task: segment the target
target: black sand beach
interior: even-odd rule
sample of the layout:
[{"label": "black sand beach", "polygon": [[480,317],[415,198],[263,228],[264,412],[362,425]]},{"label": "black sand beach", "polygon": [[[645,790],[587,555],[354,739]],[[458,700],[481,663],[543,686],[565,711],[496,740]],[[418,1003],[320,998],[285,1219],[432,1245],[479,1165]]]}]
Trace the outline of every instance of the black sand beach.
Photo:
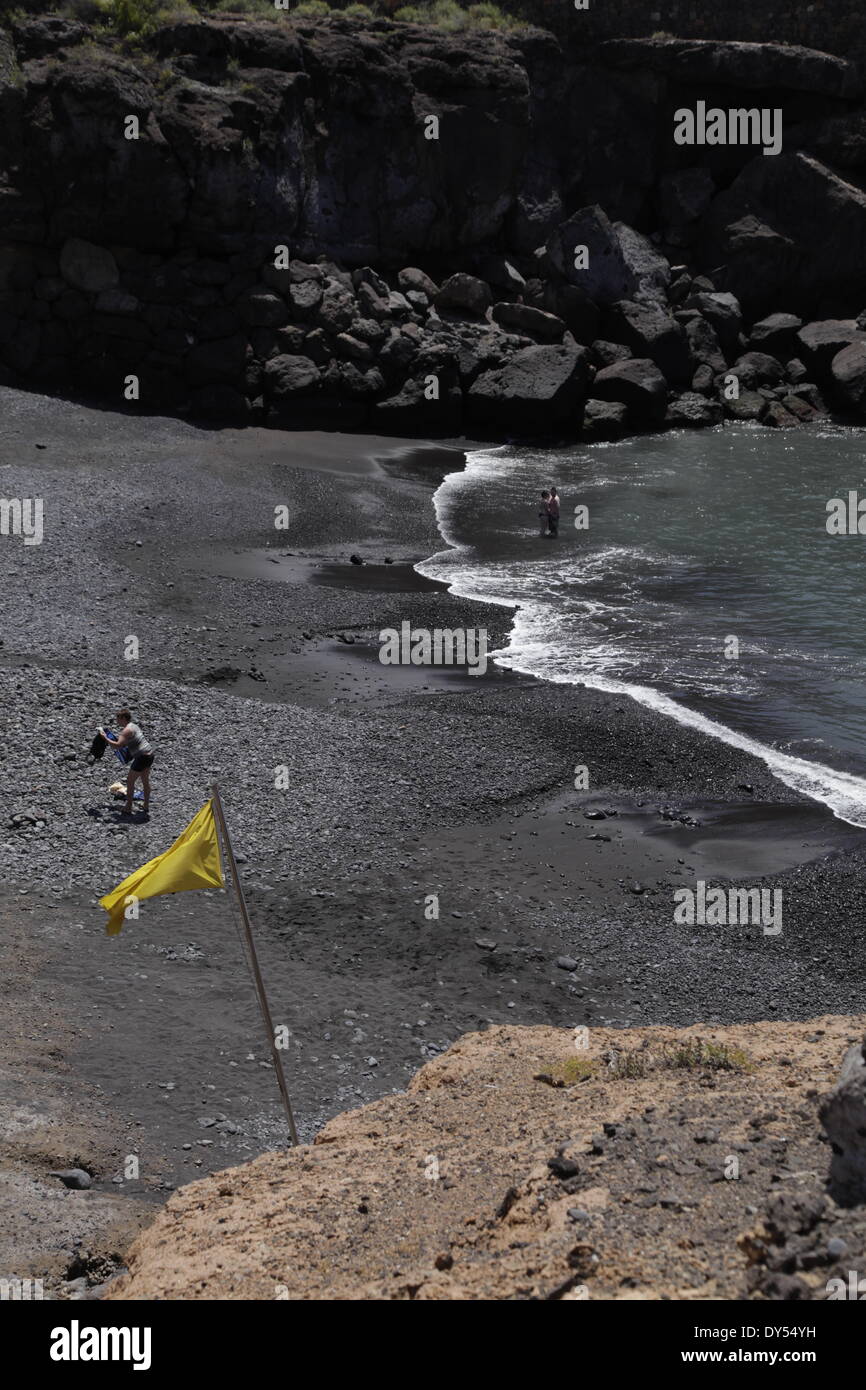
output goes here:
[{"label": "black sand beach", "polygon": [[[545,685],[491,666],[486,677],[379,663],[377,633],[386,626],[487,626],[491,649],[506,641],[509,611],[456,599],[411,568],[441,545],[430,497],[443,473],[462,466],[461,445],[254,430],[208,430],[166,419],[121,416],[3,388],[0,491],[45,499],[45,541],[37,547],[7,537],[0,552],[4,598],[0,677],[3,709],[2,955],[10,1024],[4,1074],[3,1205],[19,1214],[6,1265],[48,1277],[53,1292],[70,1296],[64,1279],[116,1269],[127,1225],[144,1219],[172,1186],[285,1142],[278,1096],[228,899],[217,893],[155,900],[112,941],[95,899],[174,840],[218,780],[237,847],[275,1018],[291,1030],[287,1069],[303,1139],[344,1108],[389,1092],[461,1033],[491,1023],[628,1026],[802,1018],[863,1008],[864,835],[775,781],[763,764],[630,704],[579,687]],[[83,758],[95,728],[128,701],[158,747],[151,820],[119,821],[109,762],[89,768]],[[675,926],[672,893],[700,878],[783,890],[784,932],[771,938],[757,928]],[[90,1167],[97,1200],[70,1227],[49,1168]],[[591,791],[574,790],[575,765],[589,767]],[[274,507],[289,507],[289,529],[274,530]],[[123,1179],[128,1154],[139,1156],[140,1178]],[[128,637],[139,638],[139,660],[123,659]],[[288,768],[289,789],[276,791],[274,768]],[[425,900],[436,894],[439,919],[425,918]]]}]

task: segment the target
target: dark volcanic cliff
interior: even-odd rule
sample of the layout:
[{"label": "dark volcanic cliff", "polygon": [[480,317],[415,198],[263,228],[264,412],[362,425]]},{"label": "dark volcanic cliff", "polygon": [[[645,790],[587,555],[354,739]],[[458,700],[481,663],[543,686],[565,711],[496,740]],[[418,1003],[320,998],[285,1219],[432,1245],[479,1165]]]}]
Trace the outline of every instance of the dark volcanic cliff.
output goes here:
[{"label": "dark volcanic cliff", "polygon": [[[13,380],[81,388],[118,400],[130,372],[140,379],[140,405],[299,418],[301,413],[386,427],[514,427],[503,400],[533,428],[577,428],[595,370],[611,369],[606,394],[635,417],[659,420],[664,409],[615,385],[621,357],[653,362],[666,380],[638,386],[645,396],[690,384],[701,365],[716,375],[749,345],[741,330],[695,351],[704,329],[687,328],[707,307],[687,303],[690,293],[733,292],[750,321],[772,310],[853,319],[866,301],[866,122],[859,71],[845,59],[787,46],[628,39],[570,50],[543,30],[449,36],[420,26],[347,20],[256,22],[229,19],[171,23],[134,48],[95,42],[86,25],[58,18],[13,20],[0,36],[0,352]],[[752,146],[679,147],[673,141],[674,111],[700,100],[719,107],[777,107],[784,113],[784,154],[766,158]],[[653,300],[682,316],[669,328],[612,304]],[[660,270],[658,252],[712,278],[694,286]],[[575,272],[569,256],[576,240],[595,248],[589,272]],[[526,380],[546,377],[527,416]],[[427,409],[423,388],[432,372],[440,394]],[[846,405],[859,403],[860,359],[855,386],[843,388]],[[783,382],[758,375],[749,384],[778,392]],[[291,266],[273,263],[280,246],[289,247]],[[853,322],[838,350],[861,340]],[[465,276],[439,296],[440,284],[459,271]],[[598,338],[622,352],[589,351]],[[792,340],[783,361],[803,355]]]}]

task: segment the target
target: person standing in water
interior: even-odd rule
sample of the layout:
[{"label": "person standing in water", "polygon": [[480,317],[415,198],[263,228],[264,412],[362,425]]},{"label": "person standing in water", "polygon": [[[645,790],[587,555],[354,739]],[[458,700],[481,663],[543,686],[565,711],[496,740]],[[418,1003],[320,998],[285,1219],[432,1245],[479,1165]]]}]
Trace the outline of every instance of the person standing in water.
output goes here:
[{"label": "person standing in water", "polygon": [[144,815],[149,815],[150,771],[155,755],[154,749],[145,736],[140,726],[132,721],[132,716],[129,708],[122,708],[115,715],[120,731],[116,739],[109,737],[103,729],[99,729],[107,743],[114,748],[127,750],[131,757],[127,779],[126,803],[123,814],[131,814],[133,809],[133,799],[136,781],[140,777],[142,782]]},{"label": "person standing in water", "polygon": [[556,487],[551,487],[547,506],[549,535],[552,537],[558,537],[558,528],[560,513],[560,505]]},{"label": "person standing in water", "polygon": [[549,519],[548,506],[550,493],[546,490],[541,492],[541,502],[539,510],[540,535],[544,537],[548,534],[549,528]]}]

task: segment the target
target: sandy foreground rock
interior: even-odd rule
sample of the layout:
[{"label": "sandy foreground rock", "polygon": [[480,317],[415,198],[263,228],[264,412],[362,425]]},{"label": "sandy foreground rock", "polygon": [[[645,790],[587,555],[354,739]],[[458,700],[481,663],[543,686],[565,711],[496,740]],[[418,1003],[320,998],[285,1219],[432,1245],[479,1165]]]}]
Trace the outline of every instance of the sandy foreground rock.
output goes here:
[{"label": "sandy foreground rock", "polygon": [[[825,1298],[828,1277],[859,1262],[864,1223],[862,1208],[842,1211],[825,1194],[830,1151],[816,1115],[820,1098],[836,1083],[844,1050],[862,1039],[866,1018],[826,1016],[803,1023],[762,1023],[722,1028],[590,1030],[588,1041],[569,1029],[498,1027],[464,1037],[418,1072],[407,1090],[331,1120],[310,1146],[267,1155],[180,1189],[131,1248],[128,1273],[109,1288],[109,1299],[735,1299],[745,1297]],[[789,1240],[811,1248],[810,1257],[784,1263]],[[797,1269],[798,1278],[767,1271]]]}]

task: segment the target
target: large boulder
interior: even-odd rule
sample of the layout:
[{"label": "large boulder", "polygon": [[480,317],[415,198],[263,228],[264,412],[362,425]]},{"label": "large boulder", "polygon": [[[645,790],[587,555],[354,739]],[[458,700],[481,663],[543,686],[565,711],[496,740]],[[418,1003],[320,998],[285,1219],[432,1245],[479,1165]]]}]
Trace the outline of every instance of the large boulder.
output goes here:
[{"label": "large boulder", "polygon": [[512,433],[528,434],[541,433],[578,421],[586,397],[589,378],[589,353],[584,347],[532,346],[520,350],[501,367],[481,373],[472,384],[466,398],[468,420],[487,426],[496,426]]},{"label": "large boulder", "polygon": [[669,382],[690,381],[694,369],[686,336],[681,325],[657,303],[622,300],[610,307],[604,317],[604,330],[606,338],[629,347],[635,357],[652,359]]},{"label": "large boulder", "polygon": [[563,320],[554,315],[530,306],[508,302],[502,302],[494,305],[491,312],[492,319],[503,327],[516,333],[534,338],[541,342],[561,342],[566,326]]},{"label": "large boulder", "polygon": [[783,306],[792,312],[812,311],[819,303],[834,300],[846,302],[866,291],[866,192],[813,157],[802,153],[787,153],[774,157],[753,158],[729,188],[714,200],[704,220],[702,252],[705,265],[724,266],[725,287],[735,292],[752,314]]},{"label": "large boulder", "polygon": [[742,311],[739,301],[732,293],[706,290],[697,290],[684,299],[683,310],[694,310],[701,314],[712,326],[724,352],[732,356],[739,346],[742,323]]},{"label": "large boulder", "polygon": [[239,297],[234,306],[244,323],[249,326],[270,327],[280,327],[288,321],[288,314],[285,303],[279,295],[268,289],[254,287]]},{"label": "large boulder", "polygon": [[315,312],[315,321],[326,333],[333,334],[348,330],[357,316],[357,304],[351,290],[333,281],[328,281],[325,286]]},{"label": "large boulder", "polygon": [[812,155],[834,168],[859,170],[866,166],[866,111],[856,109],[842,114],[805,121],[786,133],[786,147],[790,150],[796,149]]},{"label": "large boulder", "polygon": [[749,389],[764,386],[776,387],[783,382],[786,372],[780,362],[768,354],[752,351],[739,358],[732,368],[732,373],[736,375],[741,385]]},{"label": "large boulder", "polygon": [[763,425],[779,428],[795,428],[800,422],[798,416],[789,411],[781,400],[770,400],[763,421]]},{"label": "large boulder", "polygon": [[582,431],[584,437],[590,440],[608,440],[620,438],[628,431],[628,409],[622,402],[589,399],[585,404]]},{"label": "large boulder", "polygon": [[833,360],[837,354],[854,342],[866,339],[866,333],[859,329],[855,320],[844,320],[832,319],[814,321],[804,325],[796,334],[797,354],[816,375],[823,376],[829,371]]},{"label": "large boulder", "polygon": [[381,370],[389,377],[404,379],[418,352],[419,346],[416,340],[397,328],[393,328],[379,351],[378,362]]},{"label": "large boulder", "polygon": [[406,267],[398,273],[398,283],[401,290],[405,293],[409,292],[424,293],[431,302],[435,298],[439,288],[435,282],[422,270],[416,267]]},{"label": "large boulder", "polygon": [[574,285],[562,282],[548,281],[543,288],[539,307],[563,320],[577,342],[588,346],[598,334],[601,315],[598,307],[583,290]]},{"label": "large boulder", "polygon": [[[631,71],[636,68],[648,69],[669,78],[701,89],[718,86],[764,91],[771,89],[835,98],[857,98],[861,91],[861,79],[856,64],[840,57],[798,45],[770,42],[760,43],[714,39],[690,39],[661,35],[653,38],[631,38],[611,40],[601,45],[600,52],[606,65]],[[741,105],[755,104],[741,101]]]},{"label": "large boulder", "polygon": [[664,419],[667,401],[667,383],[655,363],[649,359],[630,359],[604,368],[596,375],[593,385],[593,395],[600,400],[621,402],[627,407],[630,419],[636,423],[655,423]]},{"label": "large boulder", "polygon": [[711,427],[721,423],[724,415],[722,406],[716,401],[709,400],[702,395],[692,392],[686,392],[669,403],[665,416],[665,424],[672,428],[696,428]]},{"label": "large boulder", "polygon": [[[546,252],[551,264],[563,278],[580,289],[596,304],[609,304],[625,299],[664,300],[670,280],[670,265],[657,253],[646,239],[623,223],[613,224],[600,206],[594,205],[580,210],[556,228],[547,240]],[[579,248],[586,248],[586,268]]]},{"label": "large boulder", "polygon": [[443,284],[433,300],[437,309],[483,317],[492,302],[492,296],[488,285],[477,277],[461,272],[449,277]]},{"label": "large boulder", "polygon": [[768,407],[768,401],[765,396],[754,390],[740,391],[739,397],[732,399],[724,398],[722,403],[726,414],[736,421],[747,422],[763,420],[767,413]]},{"label": "large boulder", "polygon": [[311,320],[317,315],[323,300],[323,290],[321,284],[313,277],[290,284],[288,294],[293,316],[301,321]]},{"label": "large boulder", "polygon": [[372,411],[373,426],[383,433],[403,435],[450,435],[459,431],[462,421],[462,393],[456,384],[447,384],[437,399],[428,399],[424,379],[408,379],[396,394],[374,403]]},{"label": "large boulder", "polygon": [[60,273],[68,284],[81,291],[96,293],[114,288],[119,284],[120,276],[115,258],[109,250],[74,236],[65,242],[60,252]]},{"label": "large boulder", "polygon": [[676,246],[687,246],[693,238],[695,225],[707,210],[716,192],[715,183],[708,169],[699,165],[664,175],[660,181],[657,196],[657,203],[665,240]]},{"label": "large boulder", "polygon": [[614,362],[626,360],[634,355],[629,348],[622,344],[602,339],[596,339],[591,345],[591,352],[594,360],[599,367],[611,366]]},{"label": "large boulder", "polygon": [[866,341],[855,341],[843,349],[832,359],[831,372],[834,384],[840,399],[845,406],[862,414],[866,414]]},{"label": "large boulder", "polygon": [[853,1206],[866,1202],[866,1043],[860,1043],[850,1048],[844,1057],[838,1084],[819,1104],[819,1117],[831,1144],[832,1152],[829,1174],[830,1193],[840,1206]]},{"label": "large boulder", "polygon": [[265,365],[264,374],[265,389],[268,395],[278,401],[305,396],[319,383],[319,373],[317,367],[309,358],[299,355],[280,354],[270,359]]},{"label": "large boulder", "polygon": [[750,347],[786,361],[793,357],[798,350],[797,332],[803,325],[802,320],[795,315],[784,313],[774,313],[755,323],[749,336]]},{"label": "large boulder", "polygon": [[685,332],[694,370],[701,365],[707,365],[717,374],[725,371],[726,361],[715,331],[709,322],[696,311],[685,324]]}]

